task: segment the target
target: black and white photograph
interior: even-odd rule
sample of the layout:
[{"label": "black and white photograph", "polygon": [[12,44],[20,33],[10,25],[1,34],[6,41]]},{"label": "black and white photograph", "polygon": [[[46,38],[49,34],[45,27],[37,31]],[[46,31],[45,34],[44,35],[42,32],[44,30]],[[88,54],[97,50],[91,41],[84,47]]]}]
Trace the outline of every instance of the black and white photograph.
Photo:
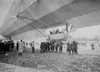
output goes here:
[{"label": "black and white photograph", "polygon": [[0,72],[100,72],[100,0],[0,0]]}]

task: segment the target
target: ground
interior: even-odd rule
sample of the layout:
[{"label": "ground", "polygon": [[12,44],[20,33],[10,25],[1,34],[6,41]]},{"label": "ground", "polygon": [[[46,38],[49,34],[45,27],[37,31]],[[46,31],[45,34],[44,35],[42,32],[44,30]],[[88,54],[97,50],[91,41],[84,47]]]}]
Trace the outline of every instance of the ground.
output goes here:
[{"label": "ground", "polygon": [[66,53],[61,53],[49,52],[43,53],[35,52],[37,53],[32,53],[29,51],[24,52],[22,57],[20,57],[18,56],[16,51],[12,51],[14,52],[10,52],[9,51],[8,56],[6,56],[0,55],[0,62],[6,63],[9,64],[17,65],[23,67],[33,68],[39,70],[46,70],[52,72],[100,72],[100,55],[85,54],[73,55],[69,55]]}]

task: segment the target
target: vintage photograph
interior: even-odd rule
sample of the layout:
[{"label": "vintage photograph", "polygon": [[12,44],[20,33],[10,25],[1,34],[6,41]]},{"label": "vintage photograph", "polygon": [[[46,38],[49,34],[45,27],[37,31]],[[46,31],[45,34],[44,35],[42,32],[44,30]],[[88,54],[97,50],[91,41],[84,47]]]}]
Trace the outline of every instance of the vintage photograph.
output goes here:
[{"label": "vintage photograph", "polygon": [[0,0],[0,72],[100,72],[100,0]]}]

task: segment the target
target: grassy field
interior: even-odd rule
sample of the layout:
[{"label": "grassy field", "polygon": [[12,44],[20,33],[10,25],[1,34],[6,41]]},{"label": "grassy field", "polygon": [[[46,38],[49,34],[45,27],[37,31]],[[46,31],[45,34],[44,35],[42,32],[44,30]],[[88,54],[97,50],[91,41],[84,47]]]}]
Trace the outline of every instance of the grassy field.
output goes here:
[{"label": "grassy field", "polygon": [[6,56],[0,55],[0,62],[11,64],[17,65],[22,67],[26,67],[33,68],[40,70],[47,70],[51,72],[100,72],[100,55],[83,54],[75,55],[69,55],[66,53],[56,53],[52,52],[46,53],[38,53],[40,52],[33,53],[29,52],[31,51],[24,52],[22,57],[20,57],[18,56],[16,51],[11,52],[7,53],[10,55]]}]

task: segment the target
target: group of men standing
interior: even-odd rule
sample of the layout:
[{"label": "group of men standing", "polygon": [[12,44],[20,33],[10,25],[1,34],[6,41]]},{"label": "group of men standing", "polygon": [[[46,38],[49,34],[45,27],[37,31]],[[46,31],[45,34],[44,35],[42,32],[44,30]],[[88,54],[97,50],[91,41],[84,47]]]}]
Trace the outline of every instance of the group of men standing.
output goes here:
[{"label": "group of men standing", "polygon": [[0,40],[0,52],[1,54],[5,54],[6,55],[8,51],[13,51],[14,47],[14,41],[12,40],[2,42],[2,40]]},{"label": "group of men standing", "polygon": [[59,52],[62,52],[62,42],[60,41],[58,42],[41,42],[40,48],[41,48],[40,52],[43,52],[54,51],[58,52],[58,48],[59,48]]},{"label": "group of men standing", "polygon": [[78,50],[77,52],[78,46],[78,42],[74,41],[70,41],[72,42],[68,42],[67,45],[67,52],[70,54],[68,55],[73,54],[78,54]]},{"label": "group of men standing", "polygon": [[22,53],[26,50],[25,43],[23,40],[20,40],[20,42],[17,41],[16,46],[16,50],[18,51],[18,55],[21,56],[22,56]]},{"label": "group of men standing", "polygon": [[[62,41],[52,41],[50,42],[41,42],[40,49],[40,53],[47,52],[62,52],[63,50],[63,45]],[[66,50],[70,56],[71,53],[72,54],[78,54],[77,50],[78,48],[78,43],[76,41],[73,41],[65,43],[67,44],[66,46]],[[25,44],[23,40],[22,39],[19,43],[19,46],[17,43],[18,47],[17,45],[18,49],[19,56],[22,56],[23,51],[24,53],[25,48]],[[30,45],[32,49],[32,53],[36,52],[35,51],[35,47],[34,42],[33,40],[30,44]]]},{"label": "group of men standing", "polygon": [[[41,42],[40,48],[41,48],[40,52],[47,52],[51,51],[58,52],[62,52],[63,50],[63,43],[60,41],[56,41],[52,42]],[[76,41],[73,41],[66,43],[67,45],[66,50],[70,56],[71,53],[72,54],[78,54],[77,50],[78,48],[78,43]]]},{"label": "group of men standing", "polygon": [[[49,51],[58,52],[62,52],[63,50],[63,45],[62,41],[53,41],[51,42],[41,42],[40,49],[40,51],[41,53],[46,52],[51,52]],[[9,51],[12,51],[14,48],[14,41],[10,40],[9,41],[5,41],[5,42],[0,41],[0,53],[5,54]],[[75,53],[78,54],[77,50],[78,48],[78,43],[75,41],[71,41],[73,42],[68,42],[67,45],[66,50],[70,56],[70,54],[73,54]],[[22,56],[22,53],[26,50],[25,43],[22,39],[19,43],[17,40],[16,46],[17,52],[18,50],[18,55],[21,56]],[[33,40],[30,44],[30,45],[32,49],[32,53],[36,52],[35,51],[34,41]]]},{"label": "group of men standing", "polygon": [[[26,50],[26,48],[27,42],[25,46],[25,42],[22,40],[21,39],[19,43],[17,40],[16,46],[17,52],[18,50],[18,55],[21,56],[22,56],[23,52],[27,51]],[[32,53],[36,52],[35,51],[34,42],[33,40],[30,44],[30,45],[32,49]]]}]

